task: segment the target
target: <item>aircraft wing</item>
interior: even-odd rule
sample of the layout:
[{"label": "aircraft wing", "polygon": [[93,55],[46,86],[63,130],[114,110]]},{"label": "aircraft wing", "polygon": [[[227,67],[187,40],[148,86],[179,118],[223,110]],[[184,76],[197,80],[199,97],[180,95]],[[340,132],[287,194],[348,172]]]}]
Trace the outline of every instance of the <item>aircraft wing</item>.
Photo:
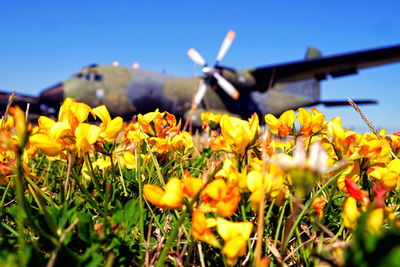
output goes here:
[{"label": "aircraft wing", "polygon": [[341,54],[330,56],[303,60],[286,63],[267,66],[256,68],[250,71],[256,80],[258,84],[263,84],[266,86],[279,82],[286,82],[314,78],[318,80],[324,80],[329,76],[336,77],[353,74],[357,73],[358,69],[366,68],[400,61],[400,45],[393,46]]},{"label": "aircraft wing", "polygon": [[[350,103],[346,100],[323,100],[315,102],[314,102],[307,105],[308,106],[323,105],[327,107],[346,106],[350,105]],[[353,100],[354,103],[358,105],[376,104],[379,103],[375,100]]]}]

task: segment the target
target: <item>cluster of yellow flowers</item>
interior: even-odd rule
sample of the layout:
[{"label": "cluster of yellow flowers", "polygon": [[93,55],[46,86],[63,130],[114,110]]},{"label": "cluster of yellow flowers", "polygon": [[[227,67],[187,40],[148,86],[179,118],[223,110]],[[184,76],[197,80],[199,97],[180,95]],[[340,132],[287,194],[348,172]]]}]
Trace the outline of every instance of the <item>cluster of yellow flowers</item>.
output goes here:
[{"label": "cluster of yellow flowers", "polygon": [[[297,121],[301,128],[296,132],[296,113],[292,110],[287,111],[278,118],[270,114],[264,117],[268,128],[263,135],[257,114],[247,120],[220,114],[202,113],[203,129],[212,150],[220,153],[220,164],[216,163],[200,177],[192,177],[186,170],[183,177],[166,177],[163,187],[152,184],[143,185],[143,194],[150,203],[165,209],[186,209],[192,212],[192,234],[196,239],[221,248],[230,266],[246,253],[248,240],[252,232],[254,222],[232,220],[240,202],[251,203],[251,208],[256,212],[265,200],[280,206],[292,195],[303,202],[313,187],[319,187],[331,179],[337,179],[337,188],[347,197],[343,203],[342,216],[345,227],[352,229],[356,227],[357,220],[362,212],[370,211],[367,227],[371,233],[379,234],[385,221],[400,228],[400,221],[394,212],[394,207],[388,206],[385,200],[389,192],[398,189],[400,170],[400,137],[398,133],[387,136],[383,129],[378,136],[370,133],[360,134],[350,130],[344,130],[338,117],[327,122],[324,115],[314,108],[308,110],[300,108],[297,114]],[[187,160],[194,149],[192,135],[180,129],[181,125],[171,113],[155,111],[144,115],[138,114],[137,121],[124,125],[121,117],[112,119],[105,106],[93,108],[69,98],[60,107],[58,122],[44,116],[39,118],[37,127],[24,127],[30,133],[26,145],[25,158],[33,157],[38,149],[51,160],[83,157],[96,151],[110,154],[112,160],[120,162],[121,166],[130,169],[136,168],[137,156],[149,161],[154,153],[158,158]],[[1,122],[0,141],[0,182],[5,184],[14,164],[13,149],[24,136],[22,126],[18,126],[18,121],[22,121],[20,109],[11,112],[14,116]],[[323,215],[323,208],[333,195],[314,198],[312,208],[320,219]],[[112,165],[109,158],[96,157],[92,167],[105,170]],[[101,120],[100,126],[87,122],[89,114]],[[116,142],[115,149],[109,153],[104,146],[104,142]],[[89,165],[82,167],[82,176],[90,181]],[[137,148],[144,146],[148,148],[142,155]],[[17,128],[21,129],[13,136],[14,119]],[[217,124],[220,128],[220,133],[212,130]],[[367,193],[372,188],[372,195]]]},{"label": "cluster of yellow flowers", "polygon": [[[235,212],[241,199],[247,195],[253,209],[257,210],[260,204],[263,183],[267,200],[274,201],[275,205],[281,205],[290,192],[302,199],[311,188],[330,179],[336,175],[338,189],[345,193],[346,199],[343,203],[342,217],[345,227],[354,229],[361,210],[370,212],[367,222],[367,230],[378,235],[385,220],[400,228],[400,219],[395,216],[394,207],[385,206],[387,192],[395,190],[399,184],[400,165],[399,134],[393,134],[386,136],[384,130],[377,136],[371,133],[359,134],[350,130],[343,130],[339,116],[327,123],[323,114],[311,107],[312,113],[301,107],[297,115],[298,123],[302,126],[297,133],[295,129],[296,116],[293,110],[287,111],[277,118],[269,114],[264,117],[269,130],[262,141],[258,117],[255,113],[248,121],[226,115],[207,113],[202,114],[203,128],[209,133],[211,127],[220,124],[220,135],[211,134],[210,146],[213,150],[226,152],[222,167],[209,181],[203,181],[198,178],[186,177],[179,179],[175,177],[165,186],[165,191],[153,185],[147,185],[144,189],[145,196],[152,203],[163,208],[177,208],[182,206],[182,200],[186,197],[190,199],[199,191],[200,197],[192,216],[192,232],[195,238],[216,246],[220,246],[211,229],[217,226],[217,231],[225,242],[223,252],[231,265],[235,264],[239,256],[245,255],[246,241],[250,234],[252,222],[230,222],[228,227],[226,219],[207,217],[203,214],[212,212],[224,217],[231,217]],[[323,208],[332,196],[315,197],[312,207],[321,219],[323,215]],[[370,202],[367,193],[358,189],[364,176],[363,187],[372,188],[374,205]],[[267,154],[267,160],[261,161],[261,153]],[[154,191],[159,195],[155,198]]]}]

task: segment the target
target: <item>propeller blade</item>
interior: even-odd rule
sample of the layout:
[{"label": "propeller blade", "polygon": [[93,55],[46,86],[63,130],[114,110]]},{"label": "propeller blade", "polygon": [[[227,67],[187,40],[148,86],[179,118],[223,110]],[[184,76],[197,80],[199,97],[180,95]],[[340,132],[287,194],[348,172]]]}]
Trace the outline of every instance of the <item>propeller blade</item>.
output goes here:
[{"label": "propeller blade", "polygon": [[201,80],[197,93],[196,93],[194,101],[195,107],[197,107],[200,103],[204,97],[205,94],[208,86],[208,81],[205,81]]},{"label": "propeller blade", "polygon": [[202,66],[204,66],[206,65],[206,61],[204,59],[195,49],[191,48],[192,49],[189,49],[187,53],[190,58],[196,63]]},{"label": "propeller blade", "polygon": [[231,97],[236,100],[238,99],[240,94],[239,93],[234,87],[231,83],[218,73],[216,72],[212,74],[216,79],[219,86]]},{"label": "propeller blade", "polygon": [[232,30],[230,30],[227,34],[221,46],[216,59],[216,64],[222,60],[226,53],[229,49],[235,37],[236,33]]}]

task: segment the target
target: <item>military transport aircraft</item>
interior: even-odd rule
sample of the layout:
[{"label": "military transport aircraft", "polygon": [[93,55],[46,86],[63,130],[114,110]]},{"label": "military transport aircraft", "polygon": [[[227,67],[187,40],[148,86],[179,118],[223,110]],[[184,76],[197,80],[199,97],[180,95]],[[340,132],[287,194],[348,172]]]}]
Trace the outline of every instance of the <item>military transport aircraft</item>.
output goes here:
[{"label": "military transport aircraft", "polygon": [[[228,50],[235,36],[234,31],[229,31],[222,44],[214,65],[210,66],[196,50],[190,49],[187,54],[194,62],[202,66],[203,75],[189,78],[175,76],[139,69],[137,63],[131,68],[115,65],[90,65],[80,70],[72,77],[41,92],[39,97],[34,97],[21,95],[14,102],[22,106],[27,102],[31,103],[29,112],[39,114],[49,112],[56,112],[65,97],[73,97],[93,107],[98,105],[105,104],[113,116],[119,115],[125,118],[131,118],[133,114],[150,112],[158,108],[162,111],[167,111],[185,119],[193,115],[194,125],[199,124],[198,113],[207,110],[235,114],[243,118],[247,118],[255,112],[260,115],[270,113],[277,115],[288,109],[294,109],[304,106],[311,106],[321,104],[329,106],[344,105],[348,101],[320,101],[320,81],[330,76],[334,78],[355,73],[360,69],[400,61],[400,45],[323,57],[317,49],[310,47],[307,51],[304,60],[240,70],[220,65],[220,62]],[[0,93],[0,105],[6,105],[10,93]],[[358,101],[358,104],[376,103],[372,100]],[[190,114],[190,110],[196,108],[196,112]]]}]

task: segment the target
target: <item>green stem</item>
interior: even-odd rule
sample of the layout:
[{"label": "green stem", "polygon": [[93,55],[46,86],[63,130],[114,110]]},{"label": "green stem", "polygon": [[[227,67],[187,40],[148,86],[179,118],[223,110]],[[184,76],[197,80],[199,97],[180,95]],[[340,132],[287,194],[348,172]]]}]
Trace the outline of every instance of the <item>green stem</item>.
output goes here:
[{"label": "green stem", "polygon": [[165,187],[165,182],[162,175],[160,167],[157,160],[152,152],[150,147],[148,143],[146,142],[148,141],[145,141],[148,149],[148,151],[153,161],[154,165],[156,168],[157,174],[161,184],[162,185]]},{"label": "green stem", "polygon": [[[140,211],[139,216],[139,221],[140,239],[140,243],[145,245],[145,241],[144,236],[145,236],[144,229],[144,213],[143,192],[143,188],[141,175],[142,167],[141,165],[139,166],[138,156],[137,149],[135,150],[136,170],[136,178],[138,182],[139,190],[139,207]],[[144,250],[140,249],[140,256],[143,261],[145,260],[144,254]],[[154,218],[156,218],[155,215]]]},{"label": "green stem", "polygon": [[52,206],[57,208],[58,210],[59,208],[59,206],[58,205],[54,203],[53,199],[46,194],[38,187],[36,183],[31,180],[27,175],[25,178],[30,185],[38,192],[39,192],[42,197],[47,200],[47,202],[51,204]]},{"label": "green stem", "polygon": [[283,218],[288,201],[285,201],[284,205],[281,207],[280,208],[280,215],[276,231],[274,238],[274,246],[276,247],[278,240],[280,231],[282,226]]},{"label": "green stem", "polygon": [[78,175],[73,175],[73,177],[80,190],[86,197],[86,198],[92,206],[96,211],[97,213],[102,214],[104,214],[103,213],[100,207],[92,197],[86,188],[79,180],[77,176]]},{"label": "green stem", "polygon": [[332,243],[337,240],[337,239],[341,234],[343,231],[345,227],[346,226],[342,223],[337,233],[333,239],[332,239],[330,243]]},{"label": "green stem", "polygon": [[112,174],[112,178],[113,180],[116,176],[114,163],[113,154],[114,153],[110,153],[109,155],[111,164]]},{"label": "green stem", "polygon": [[178,222],[172,230],[171,234],[170,234],[162,251],[157,262],[156,267],[159,267],[164,266],[164,263],[167,256],[172,246],[172,244],[178,234],[180,226],[183,222],[184,220],[189,214],[187,209],[185,209],[179,218]]},{"label": "green stem", "polygon": [[191,239],[191,240],[187,255],[186,260],[185,258],[184,266],[189,266],[190,255],[192,254],[194,247],[194,246],[196,242],[192,236]]},{"label": "green stem", "polygon": [[72,161],[72,157],[70,152],[68,152],[68,159],[67,172],[66,179],[64,187],[64,202],[66,202],[68,190],[68,188],[70,177]]},{"label": "green stem", "polygon": [[336,181],[339,176],[343,173],[343,170],[339,172],[333,177],[323,186],[319,189],[313,197],[307,201],[299,215],[297,217],[295,222],[291,228],[288,235],[284,241],[283,250],[281,251],[285,251],[288,244],[288,242],[292,236],[295,230],[299,224],[302,218],[306,213],[316,197],[317,197],[328,187],[334,182]]},{"label": "green stem", "polygon": [[25,240],[24,227],[25,207],[24,184],[22,174],[21,167],[22,169],[22,163],[20,150],[18,150],[16,157],[17,161],[16,174],[16,195],[17,203],[19,211],[16,216],[18,228],[18,251],[20,266],[26,266],[25,255]]},{"label": "green stem", "polygon": [[8,183],[6,188],[3,194],[0,204],[0,208],[3,207],[5,198],[7,194],[9,188],[14,179],[14,177],[12,177]]},{"label": "green stem", "polygon": [[[331,190],[329,194],[330,197],[325,209],[325,214],[328,214],[329,210],[332,205],[333,201],[333,196],[335,196],[337,186],[336,188],[336,186],[332,186]],[[325,216],[322,220],[322,224],[324,222],[325,218]]]},{"label": "green stem", "polygon": [[120,180],[122,184],[125,197],[126,196],[128,196],[128,195],[125,184],[123,175],[121,165],[118,157],[117,160],[117,161],[120,173]]},{"label": "green stem", "polygon": [[84,157],[85,161],[85,163],[89,168],[92,175],[91,174],[92,181],[96,189],[96,193],[104,200],[104,195],[102,193],[99,182],[98,181],[97,177],[94,172],[93,166],[91,161],[90,156],[87,152]]},{"label": "green stem", "polygon": [[179,229],[183,222],[186,217],[191,213],[193,205],[197,200],[199,198],[200,192],[200,190],[195,197],[187,204],[185,209],[183,211],[177,223],[173,229],[167,240],[165,245],[162,250],[156,265],[156,267],[159,267],[164,266],[164,262],[172,246],[172,244],[179,232]]}]

